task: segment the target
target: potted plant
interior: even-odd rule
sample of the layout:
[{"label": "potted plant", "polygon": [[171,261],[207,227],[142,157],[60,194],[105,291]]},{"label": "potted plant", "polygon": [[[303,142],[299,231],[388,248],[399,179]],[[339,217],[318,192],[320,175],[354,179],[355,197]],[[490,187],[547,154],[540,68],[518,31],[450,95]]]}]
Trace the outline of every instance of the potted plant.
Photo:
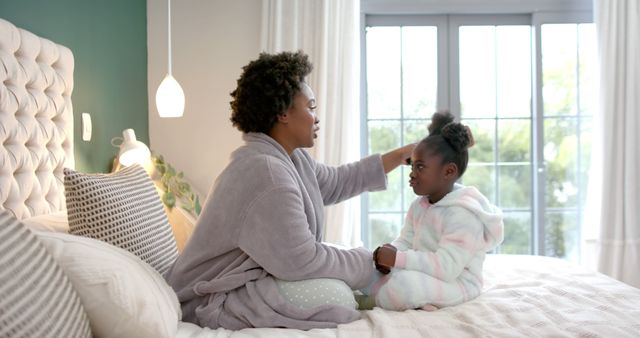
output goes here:
[{"label": "potted plant", "polygon": [[185,180],[183,172],[178,172],[168,163],[164,160],[163,156],[152,153],[151,158],[152,163],[155,170],[154,179],[160,190],[161,199],[164,205],[171,211],[177,205],[197,218],[201,211],[201,206],[199,197],[192,189],[189,183]]}]

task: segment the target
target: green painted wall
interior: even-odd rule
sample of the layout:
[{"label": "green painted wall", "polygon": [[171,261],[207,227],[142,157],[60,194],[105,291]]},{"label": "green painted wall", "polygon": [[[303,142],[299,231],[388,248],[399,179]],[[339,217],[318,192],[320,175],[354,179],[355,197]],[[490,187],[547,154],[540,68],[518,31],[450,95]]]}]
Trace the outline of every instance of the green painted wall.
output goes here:
[{"label": "green painted wall", "polygon": [[[122,129],[133,128],[139,141],[148,144],[147,59],[147,21],[145,0],[0,0],[0,17],[11,22],[15,25],[70,48],[75,57],[74,86],[72,97],[74,116],[74,138],[76,169],[85,172],[105,172],[110,169],[112,159],[118,150],[111,145],[111,138],[122,135]],[[91,141],[81,141],[81,112],[91,113],[93,132]]]}]

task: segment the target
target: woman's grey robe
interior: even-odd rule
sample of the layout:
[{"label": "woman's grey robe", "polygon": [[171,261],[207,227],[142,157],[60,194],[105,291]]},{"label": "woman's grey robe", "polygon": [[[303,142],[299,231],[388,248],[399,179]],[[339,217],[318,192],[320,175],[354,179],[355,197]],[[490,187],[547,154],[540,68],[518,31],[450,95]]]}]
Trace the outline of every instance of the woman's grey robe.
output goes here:
[{"label": "woman's grey robe", "polygon": [[267,135],[259,133],[244,134],[245,145],[233,152],[230,163],[217,179],[198,220],[193,234],[182,253],[166,276],[169,283],[177,293],[183,309],[183,320],[211,328],[240,329],[250,327],[282,327],[304,329],[333,327],[359,318],[359,312],[337,305],[324,305],[309,309],[302,309],[289,303],[280,295],[273,277],[291,281],[316,278],[332,278],[344,280],[353,290],[364,287],[370,279],[374,270],[371,253],[363,248],[344,250],[321,244],[324,205],[333,204],[364,192],[386,188],[386,180],[380,155],[374,155],[354,163],[337,167],[329,167],[316,162],[304,150],[296,149],[290,157],[277,142]]}]

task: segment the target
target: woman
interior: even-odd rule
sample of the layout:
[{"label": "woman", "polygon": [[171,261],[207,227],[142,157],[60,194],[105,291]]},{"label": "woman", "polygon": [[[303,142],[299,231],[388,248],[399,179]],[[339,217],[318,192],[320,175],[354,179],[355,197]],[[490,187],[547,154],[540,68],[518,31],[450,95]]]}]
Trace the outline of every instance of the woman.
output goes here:
[{"label": "woman", "polygon": [[373,155],[355,163],[335,168],[316,163],[302,148],[313,147],[319,122],[315,113],[316,103],[312,89],[303,81],[313,68],[305,54],[284,52],[276,55],[264,54],[244,67],[236,89],[231,94],[232,122],[243,134],[245,144],[232,153],[230,163],[217,179],[200,215],[192,237],[166,277],[175,290],[182,305],[183,320],[212,328],[242,329],[248,327],[283,327],[303,329],[330,327],[359,318],[359,313],[353,308],[327,301],[322,305],[306,307],[293,303],[282,294],[283,281],[297,281],[327,278],[343,281],[352,289],[363,288],[373,275],[374,267],[371,253],[363,248],[347,250],[321,244],[324,205],[333,204],[367,191],[381,190],[386,187],[386,174],[410,157],[414,145],[408,145],[381,156]]}]

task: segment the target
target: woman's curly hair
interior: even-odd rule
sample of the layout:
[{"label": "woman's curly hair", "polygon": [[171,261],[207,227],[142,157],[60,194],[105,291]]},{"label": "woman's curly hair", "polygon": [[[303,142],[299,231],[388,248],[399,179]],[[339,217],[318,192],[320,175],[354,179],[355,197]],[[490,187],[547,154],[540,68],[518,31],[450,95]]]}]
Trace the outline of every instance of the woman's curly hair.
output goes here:
[{"label": "woman's curly hair", "polygon": [[234,98],[230,103],[232,114],[230,119],[233,125],[244,133],[255,132],[268,133],[276,123],[278,115],[282,114],[292,105],[294,96],[301,90],[300,84],[312,70],[312,64],[308,61],[308,56],[301,51],[296,52],[284,52],[276,54],[261,53],[258,59],[243,67],[243,72],[237,82],[237,88],[229,94]]}]

